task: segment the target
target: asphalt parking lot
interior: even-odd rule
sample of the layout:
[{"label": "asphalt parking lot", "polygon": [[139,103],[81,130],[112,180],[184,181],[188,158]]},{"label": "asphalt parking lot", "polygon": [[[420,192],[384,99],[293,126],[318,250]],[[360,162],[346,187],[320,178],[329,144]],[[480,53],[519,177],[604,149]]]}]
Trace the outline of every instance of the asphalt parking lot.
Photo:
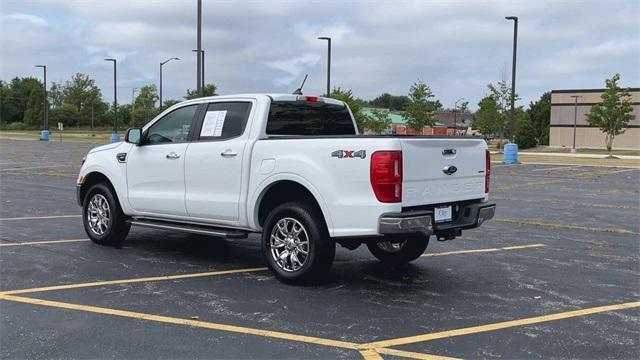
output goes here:
[{"label": "asphalt parking lot", "polygon": [[5,358],[382,358],[637,358],[640,354],[640,199],[640,170],[628,168],[545,165],[494,165],[492,171],[492,197],[498,204],[496,218],[478,229],[464,232],[463,237],[447,242],[432,241],[424,256],[410,265],[392,269],[381,267],[363,246],[353,252],[339,247],[329,278],[322,285],[299,287],[281,284],[265,269],[257,237],[233,241],[133,228],[123,249],[99,246],[86,239],[75,200],[75,179],[81,158],[92,145],[50,142],[0,140],[0,357]]}]

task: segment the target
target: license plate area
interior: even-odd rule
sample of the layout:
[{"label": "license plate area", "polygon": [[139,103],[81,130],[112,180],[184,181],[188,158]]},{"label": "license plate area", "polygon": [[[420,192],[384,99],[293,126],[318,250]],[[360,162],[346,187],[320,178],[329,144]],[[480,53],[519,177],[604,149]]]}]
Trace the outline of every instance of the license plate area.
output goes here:
[{"label": "license plate area", "polygon": [[440,223],[452,221],[452,206],[446,206],[442,207],[435,207],[434,210],[434,219],[435,223]]}]

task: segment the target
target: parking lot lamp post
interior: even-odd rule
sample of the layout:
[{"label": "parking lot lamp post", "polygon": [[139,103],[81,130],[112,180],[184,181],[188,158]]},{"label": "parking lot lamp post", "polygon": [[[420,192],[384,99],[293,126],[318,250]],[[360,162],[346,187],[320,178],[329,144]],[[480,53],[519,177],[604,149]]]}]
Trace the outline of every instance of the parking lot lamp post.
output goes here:
[{"label": "parking lot lamp post", "polygon": [[331,61],[331,38],[329,37],[318,37],[319,40],[326,40],[327,42],[328,47],[327,52],[327,79],[326,94],[327,98],[329,96],[331,92],[330,85],[330,81]]},{"label": "parking lot lamp post", "polygon": [[103,59],[107,61],[113,62],[113,70],[114,92],[113,106],[114,114],[114,132],[112,133],[111,140],[112,143],[119,141],[118,129],[117,114],[117,60],[113,58]]},{"label": "parking lot lamp post", "polygon": [[463,98],[459,98],[461,99],[456,100],[454,104],[454,137],[457,133],[457,106],[458,102],[459,102],[465,99]]},{"label": "parking lot lamp post", "polygon": [[510,138],[510,142],[513,143],[514,139],[515,117],[515,107],[514,103],[515,101],[516,67],[517,43],[518,21],[518,17],[514,16],[508,16],[510,17],[505,17],[505,19],[514,21],[513,42],[513,52],[512,65],[511,88],[511,120],[509,128]]},{"label": "parking lot lamp post", "polygon": [[180,59],[176,57],[172,57],[160,63],[160,68],[159,89],[159,106],[160,110],[162,110],[163,102],[163,65],[173,60],[180,60]]},{"label": "parking lot lamp post", "polygon": [[576,153],[576,138],[577,118],[577,106],[578,98],[580,98],[583,96],[573,95],[570,97],[574,98],[574,118],[573,137],[573,143],[571,151],[571,153]]},{"label": "parking lot lamp post", "polygon": [[48,130],[48,110],[47,89],[47,66],[45,65],[35,65],[35,67],[43,68],[44,75],[43,84],[44,95],[43,114],[43,130]]},{"label": "parking lot lamp post", "polygon": [[205,80],[205,50],[198,50],[196,49],[191,51],[200,54],[198,58],[201,63],[200,82],[202,85],[202,94],[198,96],[204,96]]}]

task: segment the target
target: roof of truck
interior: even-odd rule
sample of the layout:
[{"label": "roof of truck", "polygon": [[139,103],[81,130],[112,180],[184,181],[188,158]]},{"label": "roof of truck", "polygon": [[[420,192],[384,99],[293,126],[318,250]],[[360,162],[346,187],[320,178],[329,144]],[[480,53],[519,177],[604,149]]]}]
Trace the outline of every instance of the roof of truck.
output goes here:
[{"label": "roof of truck", "polygon": [[338,100],[326,97],[308,94],[301,95],[297,95],[282,93],[245,93],[239,94],[219,95],[192,99],[195,103],[196,101],[224,99],[231,98],[255,98],[260,97],[267,96],[276,101],[292,101],[301,100],[300,97],[305,97],[316,98],[321,101],[329,103],[342,104],[342,102]]}]

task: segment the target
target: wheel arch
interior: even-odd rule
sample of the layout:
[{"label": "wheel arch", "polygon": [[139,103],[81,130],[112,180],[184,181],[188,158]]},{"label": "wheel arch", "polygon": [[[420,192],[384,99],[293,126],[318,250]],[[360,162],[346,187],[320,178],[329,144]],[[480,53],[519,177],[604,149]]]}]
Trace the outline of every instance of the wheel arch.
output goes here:
[{"label": "wheel arch", "polygon": [[268,214],[272,209],[281,204],[292,201],[309,201],[320,209],[329,233],[333,234],[333,224],[326,205],[317,190],[310,184],[301,179],[291,179],[284,178],[280,179],[276,179],[268,184],[264,184],[261,188],[254,204],[252,215],[252,222],[256,228],[261,228]]},{"label": "wheel arch", "polygon": [[104,183],[111,188],[116,198],[122,207],[122,203],[121,198],[117,192],[115,187],[107,175],[102,172],[98,171],[92,171],[84,176],[84,181],[80,187],[79,194],[78,194],[80,205],[84,204],[84,201],[88,191],[93,185],[100,183]]}]

